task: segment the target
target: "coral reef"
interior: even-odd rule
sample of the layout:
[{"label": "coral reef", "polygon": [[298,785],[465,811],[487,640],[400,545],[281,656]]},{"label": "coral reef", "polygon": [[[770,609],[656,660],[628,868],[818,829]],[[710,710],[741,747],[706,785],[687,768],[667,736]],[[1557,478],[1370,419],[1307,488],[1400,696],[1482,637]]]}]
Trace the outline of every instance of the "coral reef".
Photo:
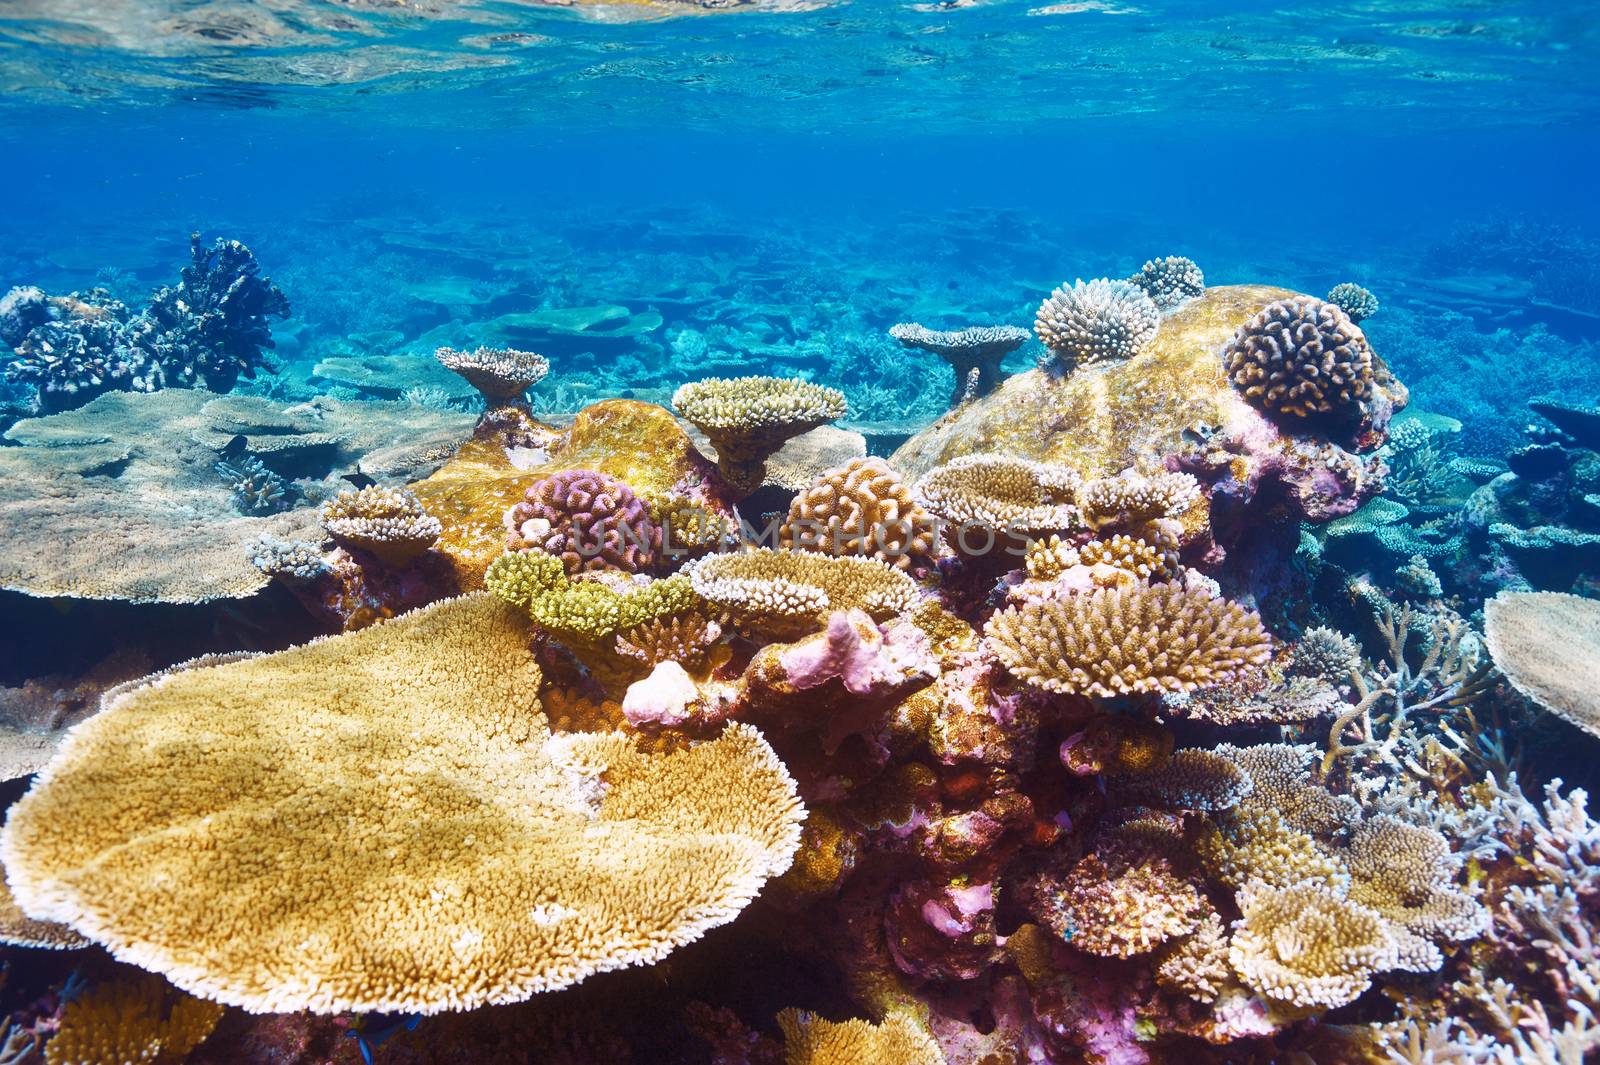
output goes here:
[{"label": "coral reef", "polygon": [[1100,278],[1089,282],[1079,281],[1056,288],[1037,310],[1035,333],[1066,369],[1106,360],[1125,360],[1141,353],[1156,335],[1161,323],[1159,308],[1144,289],[1135,283]]},{"label": "coral reef", "polygon": [[889,335],[905,346],[933,353],[951,365],[955,375],[955,391],[949,404],[953,408],[970,399],[986,395],[993,391],[1002,376],[1001,365],[1006,356],[1026,342],[1030,335],[1027,330],[1012,326],[971,327],[956,331],[930,330],[917,323],[899,323],[890,328]]},{"label": "coral reef", "polygon": [[1240,327],[1223,354],[1230,378],[1247,400],[1275,417],[1348,421],[1360,417],[1371,392],[1374,373],[1371,351],[1363,334],[1337,305],[1303,298],[1273,303]]},{"label": "coral reef", "polygon": [[458,374],[480,394],[489,409],[523,401],[527,391],[545,377],[549,370],[549,362],[542,355],[510,348],[496,349],[480,347],[470,351],[461,351],[447,347],[435,350],[435,357],[442,366]]},{"label": "coral reef", "polygon": [[181,994],[169,1004],[163,980],[147,976],[94,986],[70,999],[62,1010],[57,1032],[48,1040],[44,1055],[47,1065],[98,1065],[109,1062],[139,1062],[154,1065],[182,1065],[192,1050],[207,1039],[225,1012],[222,1004]]},{"label": "coral reef", "polygon": [[324,505],[321,511],[321,522],[328,535],[345,548],[368,552],[387,566],[404,567],[427,551],[437,540],[442,530],[440,522],[426,511],[414,493],[407,490],[370,486],[358,490],[344,492]]},{"label": "coral reef", "polygon": [[1592,735],[1600,735],[1600,675],[1595,671],[1600,663],[1600,605],[1595,600],[1554,592],[1502,593],[1485,604],[1485,643],[1494,662],[1516,689],[1545,709]]},{"label": "coral reef", "polygon": [[828,556],[810,552],[763,549],[711,556],[685,568],[696,594],[716,608],[728,612],[742,626],[774,635],[796,634],[816,628],[835,610],[861,610],[881,620],[910,610],[917,594],[916,584],[901,571],[874,558],[855,556]]}]

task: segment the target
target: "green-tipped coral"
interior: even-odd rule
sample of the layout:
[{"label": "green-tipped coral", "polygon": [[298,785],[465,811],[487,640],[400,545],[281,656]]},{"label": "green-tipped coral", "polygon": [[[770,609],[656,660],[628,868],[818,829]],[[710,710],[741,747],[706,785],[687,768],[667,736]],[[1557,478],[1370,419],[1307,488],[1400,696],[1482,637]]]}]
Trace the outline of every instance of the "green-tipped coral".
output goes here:
[{"label": "green-tipped coral", "polygon": [[790,439],[842,416],[848,410],[843,392],[797,379],[750,376],[730,379],[714,378],[685,384],[676,391],[671,402],[681,415],[705,434],[717,451],[719,469],[732,486],[743,491],[754,491],[764,480],[766,459]]}]

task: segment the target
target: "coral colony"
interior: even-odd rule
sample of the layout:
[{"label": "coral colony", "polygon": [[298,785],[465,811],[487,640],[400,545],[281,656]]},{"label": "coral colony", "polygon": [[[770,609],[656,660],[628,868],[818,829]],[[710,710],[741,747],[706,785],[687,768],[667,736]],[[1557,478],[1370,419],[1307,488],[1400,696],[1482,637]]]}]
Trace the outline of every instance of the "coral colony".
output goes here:
[{"label": "coral colony", "polygon": [[[534,412],[550,360],[516,348],[439,349],[436,361],[476,392],[481,409],[356,397],[290,404],[226,392],[259,370],[285,300],[238,241],[196,239],[184,276],[136,315],[108,295],[14,289],[0,303],[8,376],[34,395],[0,455],[14,511],[63,543],[48,553],[6,537],[7,588],[137,609],[245,599],[271,583],[315,638],[278,651],[119,667],[71,705],[16,724],[10,776],[34,776],[0,831],[8,968],[63,974],[14,1008],[1,1061],[715,1062],[724,1065],[1141,1065],[1148,1062],[1577,1063],[1600,1049],[1600,830],[1580,789],[1529,786],[1513,728],[1600,730],[1600,603],[1562,589],[1593,589],[1600,412],[1552,399],[1533,407],[1549,423],[1499,463],[1461,452],[1452,419],[1424,413],[1362,329],[1379,300],[1353,283],[1319,298],[1262,284],[1208,287],[1197,264],[1176,255],[1041,295],[1033,327],[894,325],[892,339],[950,363],[958,386],[947,413],[884,457],[831,448],[847,397],[823,381],[748,375],[685,380],[666,404],[604,398],[553,424]],[[107,533],[164,542],[105,575],[94,545]],[[1007,375],[1001,362],[1037,337],[1038,367]],[[180,518],[161,485],[189,492]]]}]

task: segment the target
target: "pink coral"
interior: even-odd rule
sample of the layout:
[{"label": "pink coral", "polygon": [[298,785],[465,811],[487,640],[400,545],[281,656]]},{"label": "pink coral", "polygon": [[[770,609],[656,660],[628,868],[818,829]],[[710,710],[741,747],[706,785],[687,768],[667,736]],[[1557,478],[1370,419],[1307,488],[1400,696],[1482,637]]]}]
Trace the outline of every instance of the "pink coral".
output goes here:
[{"label": "pink coral", "polygon": [[901,688],[909,677],[925,677],[930,681],[939,675],[937,665],[930,657],[929,638],[913,625],[898,625],[882,631],[870,616],[859,610],[833,612],[822,640],[804,640],[779,656],[790,686],[802,692],[836,679],[854,696],[872,696]]},{"label": "pink coral", "polygon": [[560,557],[569,574],[587,571],[618,570],[629,573],[644,572],[654,564],[661,534],[644,504],[626,484],[603,473],[587,470],[568,470],[543,478],[527,489],[524,500],[507,511],[504,521],[509,531],[507,543],[510,550],[536,549]]},{"label": "pink coral", "polygon": [[969,885],[920,880],[903,885],[891,898],[884,918],[890,952],[897,966],[907,974],[923,979],[944,980],[975,979],[1000,956],[994,925],[994,897],[991,883]]}]

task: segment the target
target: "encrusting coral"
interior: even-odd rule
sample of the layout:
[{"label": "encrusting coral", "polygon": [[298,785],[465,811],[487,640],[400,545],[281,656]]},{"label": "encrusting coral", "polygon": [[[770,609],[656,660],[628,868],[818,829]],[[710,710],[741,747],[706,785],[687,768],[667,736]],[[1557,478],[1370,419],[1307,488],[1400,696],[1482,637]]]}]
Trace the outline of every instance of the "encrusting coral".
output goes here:
[{"label": "encrusting coral", "polygon": [[527,391],[545,377],[549,370],[549,362],[542,355],[515,349],[499,349],[480,347],[469,352],[442,346],[434,352],[440,364],[458,374],[482,395],[487,407],[492,408],[522,402]]},{"label": "encrusting coral", "polygon": [[1236,605],[1168,583],[1146,587],[1100,589],[1086,594],[1026,604],[996,613],[985,626],[985,645],[1016,677],[1047,691],[1108,697],[1142,692],[1183,691],[1226,680],[1244,666],[1262,664],[1271,654],[1271,643],[1258,617]]},{"label": "encrusting coral", "polygon": [[335,541],[346,547],[368,552],[386,565],[398,567],[410,563],[429,550],[441,535],[441,522],[426,511],[417,496],[409,490],[369,486],[358,490],[346,491],[324,505],[321,512],[322,526]]},{"label": "encrusting coral", "polygon": [[1160,325],[1160,310],[1144,289],[1133,283],[1102,278],[1056,288],[1037,310],[1035,333],[1066,369],[1107,360],[1126,360],[1140,353],[1154,338]]},{"label": "encrusting coral", "polygon": [[1148,261],[1128,280],[1146,293],[1161,311],[1170,310],[1186,300],[1199,296],[1205,291],[1204,274],[1192,259],[1180,256],[1167,256]]},{"label": "encrusting coral", "polygon": [[1222,356],[1233,385],[1253,404],[1271,416],[1348,422],[1359,418],[1373,389],[1374,369],[1372,352],[1362,331],[1338,306],[1306,297],[1275,302],[1240,326]]},{"label": "encrusting coral", "polygon": [[672,404],[682,416],[707,436],[716,449],[718,469],[735,489],[747,492],[762,484],[766,461],[786,441],[844,415],[848,407],[843,392],[797,379],[757,376],[733,378],[715,378],[684,384],[673,395]]},{"label": "encrusting coral", "polygon": [[936,538],[933,517],[920,506],[895,471],[880,458],[860,458],[823,473],[810,487],[796,494],[779,534],[781,546],[843,556],[869,556],[903,570],[930,560],[935,550]]},{"label": "encrusting coral", "polygon": [[579,469],[560,472],[535,482],[520,501],[506,512],[509,550],[536,549],[560,558],[569,574],[603,570],[637,573],[648,570],[654,563],[661,535],[647,508],[626,483],[597,471]]},{"label": "encrusting coral", "polygon": [[965,400],[991,393],[1001,378],[1001,365],[1006,355],[1020,347],[1031,335],[1027,330],[1013,326],[971,327],[956,331],[941,331],[928,329],[917,323],[899,323],[890,328],[889,335],[905,346],[931,352],[950,364],[955,374],[955,389],[950,405],[953,409]]},{"label": "encrusting coral", "polygon": [[792,780],[757,732],[735,725],[710,742],[669,755],[643,755],[621,734],[550,735],[537,703],[540,677],[522,615],[490,595],[449,600],[362,631],[235,663],[170,674],[124,691],[77,732],[9,815],[0,848],[19,903],[30,916],[59,921],[190,991],[254,1011],[442,1011],[509,1002],[574,983],[595,972],[652,962],[736,915],[792,859],[803,815]]}]

